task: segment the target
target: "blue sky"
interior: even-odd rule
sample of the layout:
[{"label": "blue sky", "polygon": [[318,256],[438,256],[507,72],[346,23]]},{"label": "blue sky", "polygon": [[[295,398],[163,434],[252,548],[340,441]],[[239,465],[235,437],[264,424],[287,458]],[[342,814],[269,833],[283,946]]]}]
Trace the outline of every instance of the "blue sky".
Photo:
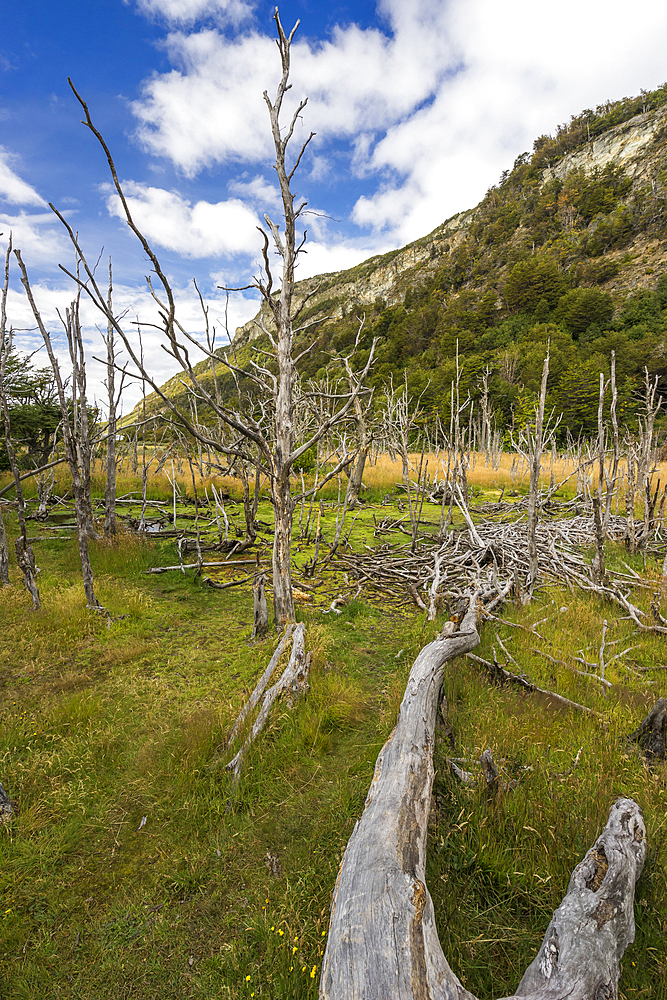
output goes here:
[{"label": "blue sky", "polygon": [[[263,88],[274,90],[279,71],[270,3],[247,0],[64,0],[4,5],[0,41],[0,230],[22,248],[45,319],[57,334],[57,308],[66,305],[72,293],[57,264],[72,262],[71,249],[46,204],[53,201],[69,218],[91,256],[113,254],[118,307],[127,310],[128,322],[155,318],[144,285],[145,261],[117,214],[102,153],[80,121],[79,109],[66,81],[71,76],[112,149],[135,215],[175,284],[183,322],[196,333],[202,325],[190,280],[196,276],[216,318],[224,314],[219,284],[245,284],[256,271],[260,241],[256,228],[265,213],[278,213]],[[387,0],[351,4],[296,1],[279,5],[284,25],[302,19],[293,50],[293,99],[308,96],[301,134],[317,133],[295,186],[317,214],[308,217],[310,254],[301,261],[301,276],[339,269],[422,236],[450,215],[474,205],[532,140],[586,107],[657,86],[667,78],[667,4],[646,0],[629,8],[616,0],[563,0],[557,7],[521,0]],[[9,309],[19,345],[28,351],[38,343],[15,275]],[[155,335],[146,332],[145,351],[158,378],[171,372]],[[248,293],[232,299],[230,328],[255,313]],[[99,353],[93,312],[84,311],[91,353]],[[100,393],[100,369],[89,363],[94,391]]]}]

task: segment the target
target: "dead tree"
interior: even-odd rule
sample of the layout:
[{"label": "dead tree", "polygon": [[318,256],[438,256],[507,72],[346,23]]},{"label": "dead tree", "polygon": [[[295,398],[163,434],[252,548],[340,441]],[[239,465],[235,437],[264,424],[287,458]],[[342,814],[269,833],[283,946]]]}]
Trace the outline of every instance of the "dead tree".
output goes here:
[{"label": "dead tree", "polygon": [[[163,293],[159,296],[150,281],[148,285],[158,309],[166,349],[178,361],[201,404],[212,409],[236,436],[226,444],[197,429],[187,412],[164,393],[142,366],[136,350],[118,319],[111,314],[104,295],[72,229],[60,212],[50,205],[65,226],[84,270],[84,280],[63,268],[89,296],[122,339],[134,366],[157,394],[174,419],[201,444],[229,457],[255,461],[251,448],[258,454],[262,472],[269,480],[275,518],[275,527],[272,566],[273,576],[274,617],[277,624],[295,619],[291,572],[291,552],[293,501],[290,480],[295,463],[347,414],[359,393],[348,393],[325,424],[315,429],[307,440],[298,445],[294,436],[294,384],[298,357],[294,357],[294,336],[308,328],[294,325],[313,292],[294,303],[296,261],[305,244],[306,232],[297,236],[297,226],[306,207],[305,200],[296,207],[291,184],[313,133],[302,144],[291,166],[287,165],[287,151],[307,100],[299,101],[287,127],[281,126],[282,104],[289,85],[291,44],[299,21],[287,37],[276,10],[274,17],[283,72],[273,102],[265,92],[276,156],[274,165],[280,185],[284,222],[284,230],[265,215],[268,232],[261,230],[263,241],[262,255],[264,273],[249,286],[261,291],[266,315],[271,317],[273,330],[260,319],[259,324],[270,341],[277,372],[255,363],[242,374],[251,377],[259,393],[274,400],[274,435],[269,440],[257,422],[225,402],[219,403],[195,371],[189,352],[190,345],[210,359],[213,352],[189,335],[177,317],[173,289],[148,241],[135,224],[111,154],[100,132],[94,126],[86,103],[69,82],[84,112],[84,124],[94,134],[106,155],[113,183],[128,225],[138,239],[152,266]],[[275,290],[269,257],[270,235],[282,263],[282,279],[279,294]],[[229,357],[214,356],[215,363],[223,362],[230,371],[239,370]],[[358,381],[361,385],[373,361],[373,347]],[[340,471],[341,466],[329,472],[328,478]]]},{"label": "dead tree", "polygon": [[[106,473],[105,496],[105,516],[104,531],[107,538],[115,538],[117,529],[116,518],[116,448],[117,414],[123,386],[123,372],[116,395],[116,357],[115,332],[112,323],[107,320],[107,328],[106,335],[102,334],[106,350],[106,383],[108,403],[108,418],[106,434]],[[113,310],[112,296],[113,290],[113,282],[111,258],[109,258],[109,281],[107,302],[109,313]]]},{"label": "dead tree", "polygon": [[[9,406],[5,386],[5,377],[6,365],[12,348],[13,330],[7,330],[6,306],[9,283],[10,260],[12,249],[12,239],[10,234],[5,260],[4,278],[0,306],[0,404],[3,414],[5,444],[17,494],[17,508],[20,535],[15,542],[15,549],[18,565],[23,574],[25,585],[31,596],[34,610],[38,610],[40,606],[39,592],[35,580],[37,571],[32,547],[28,542],[25,514],[25,503],[18,464],[11,436],[11,426]],[[9,583],[7,542],[3,523],[2,532],[4,542],[3,551],[0,560],[2,564],[2,584]]]},{"label": "dead tree", "polygon": [[[476,596],[471,598],[459,633],[435,640],[422,650],[412,668],[396,726],[379,755],[363,814],[355,827],[342,860],[333,897],[327,945],[322,967],[319,1000],[367,1000],[371,997],[395,1000],[476,1000],[452,972],[438,939],[433,905],[425,880],[425,854],[433,775],[433,746],[436,714],[445,662],[478,644]],[[540,950],[519,984],[514,1000],[611,1000],[616,997],[620,958],[634,936],[633,893],[646,856],[646,835],[641,810],[631,799],[618,799],[612,807],[605,829],[573,873],[566,896],[554,915]]]},{"label": "dead tree", "polygon": [[532,593],[537,580],[538,568],[538,559],[536,537],[542,454],[545,447],[553,440],[560,418],[556,420],[550,419],[545,423],[545,409],[547,385],[549,370],[549,348],[547,348],[542,375],[540,393],[535,411],[535,421],[533,426],[529,423],[514,443],[517,450],[528,464],[530,477],[528,501],[528,548],[529,566],[526,585],[528,594]]},{"label": "dead tree", "polygon": [[6,585],[10,584],[9,571],[8,545],[2,512],[2,508],[0,505],[0,585]]},{"label": "dead tree", "polygon": [[417,484],[415,489],[410,478],[410,465],[409,456],[411,446],[415,444],[416,431],[422,412],[419,404],[421,395],[415,404],[409,396],[406,375],[403,387],[399,390],[394,388],[393,380],[384,392],[384,433],[389,447],[401,457],[403,486],[406,490],[411,523],[412,547],[415,548],[419,519],[419,497],[423,459],[423,451],[417,477]]},{"label": "dead tree", "polygon": [[45,325],[34,298],[26,267],[19,250],[15,250],[25,292],[45,345],[53,371],[61,410],[63,442],[72,480],[79,551],[85,593],[88,607],[95,608],[100,606],[95,594],[93,576],[89,552],[89,537],[96,538],[90,493],[90,467],[91,445],[86,387],[85,364],[83,341],[79,319],[79,300],[75,298],[62,320],[65,327],[72,366],[72,402],[71,407],[67,398],[59,364],[52,346],[51,336]]},{"label": "dead tree", "polygon": [[610,416],[612,435],[612,463],[610,473],[605,470],[606,486],[606,493],[603,523],[603,530],[606,537],[610,521],[612,500],[614,493],[618,496],[618,487],[620,456],[619,430],[617,412],[618,395],[616,381],[616,365],[615,352],[612,350],[610,362],[610,387],[611,391]]},{"label": "dead tree", "polygon": [[[366,460],[370,449],[372,437],[371,424],[369,417],[369,412],[372,396],[372,390],[369,398],[365,400],[363,407],[360,395],[361,386],[357,383],[357,377],[350,363],[350,357],[344,357],[343,361],[351,393],[355,393],[354,409],[354,417],[357,435],[357,447],[356,456],[350,476],[348,488],[350,506],[354,506],[358,501],[363,484],[363,477]],[[358,344],[364,321],[361,319],[355,345],[355,349]]]}]

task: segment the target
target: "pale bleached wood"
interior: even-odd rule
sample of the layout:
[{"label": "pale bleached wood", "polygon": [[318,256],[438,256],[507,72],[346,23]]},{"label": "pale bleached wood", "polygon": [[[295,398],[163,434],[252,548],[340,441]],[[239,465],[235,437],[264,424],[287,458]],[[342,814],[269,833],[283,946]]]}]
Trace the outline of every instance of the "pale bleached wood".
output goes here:
[{"label": "pale bleached wood", "polygon": [[333,898],[327,948],[325,953],[320,986],[321,1000],[392,1000],[396,998],[443,998],[461,1000],[471,997],[451,971],[438,941],[432,901],[425,883],[426,839],[433,775],[432,755],[436,712],[445,662],[474,648],[480,642],[476,624],[477,609],[475,596],[457,634],[431,641],[420,653],[412,668],[396,727],[380,753],[362,817],[356,825],[345,852]]},{"label": "pale bleached wood", "polygon": [[[319,989],[320,1000],[475,1000],[450,969],[438,939],[432,901],[425,882],[426,841],[433,775],[432,758],[436,712],[445,662],[472,649],[478,642],[476,594],[461,624],[461,631],[426,645],[413,665],[395,728],[380,753],[362,817],[355,826],[340,867],[332,901],[330,924]],[[635,884],[644,864],[646,836],[641,809],[631,799],[620,799],[613,805],[605,829],[573,873],[566,896],[554,915],[538,954],[525,973],[513,998],[527,1000],[618,1000],[619,961],[634,936],[633,902]]]},{"label": "pale bleached wood", "polygon": [[305,653],[305,625],[299,622],[294,628],[292,635],[292,649],[289,661],[278,681],[266,691],[260,710],[250,733],[242,747],[231,761],[226,765],[226,769],[233,771],[235,778],[239,778],[243,761],[246,753],[265,725],[272,705],[280,697],[285,693],[291,706],[308,688],[307,678],[312,654]]},{"label": "pale bleached wood", "polygon": [[279,660],[291,636],[294,626],[291,622],[286,628],[268,665],[258,681],[250,697],[237,718],[228,738],[227,745],[230,747],[241,728],[248,714],[258,703],[277,666]]}]

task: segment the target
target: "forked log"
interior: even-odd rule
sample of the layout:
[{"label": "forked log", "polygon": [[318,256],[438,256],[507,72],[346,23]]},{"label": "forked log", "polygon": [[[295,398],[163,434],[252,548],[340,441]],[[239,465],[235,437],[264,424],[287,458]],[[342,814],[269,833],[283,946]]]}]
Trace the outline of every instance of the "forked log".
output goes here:
[{"label": "forked log", "polygon": [[[459,632],[426,645],[414,663],[394,731],[380,753],[362,817],[355,826],[341,864],[331,906],[330,925],[319,990],[320,1000],[475,1000],[449,967],[437,936],[433,904],[425,882],[425,853],[433,774],[432,758],[436,712],[445,662],[477,645],[476,598],[472,598]],[[635,882],[641,872],[646,850],[646,836],[641,810],[631,799],[619,799],[612,807],[606,827],[582,862],[575,868],[565,898],[556,911],[537,956],[524,975],[514,997],[533,1000],[615,1000],[618,996],[619,961],[634,936],[633,906]]]}]

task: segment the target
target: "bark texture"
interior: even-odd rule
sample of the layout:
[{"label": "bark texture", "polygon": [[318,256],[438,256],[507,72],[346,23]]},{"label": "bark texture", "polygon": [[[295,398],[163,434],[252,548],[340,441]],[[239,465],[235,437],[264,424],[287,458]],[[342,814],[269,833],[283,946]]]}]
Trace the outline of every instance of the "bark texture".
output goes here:
[{"label": "bark texture", "polygon": [[269,621],[268,618],[268,611],[265,593],[265,579],[263,574],[258,574],[253,581],[252,587],[253,599],[253,618],[254,622],[253,627],[252,638],[261,638],[265,636],[268,630]]},{"label": "bark texture", "polygon": [[665,760],[665,756],[667,741],[667,699],[659,698],[647,717],[635,731],[628,736],[628,740],[639,744],[649,765],[657,761]]},{"label": "bark texture", "polygon": [[451,971],[438,941],[432,900],[425,883],[426,840],[433,774],[432,756],[436,713],[445,662],[474,648],[480,642],[476,624],[476,599],[472,599],[458,633],[433,641],[422,650],[412,668],[396,727],[379,755],[363,815],[356,826],[345,851],[333,899],[327,949],[324,958],[320,988],[320,1000],[390,1000],[406,998],[461,1000],[471,997]]},{"label": "bark texture", "polygon": [[634,886],[642,870],[646,852],[646,833],[641,810],[632,799],[619,798],[613,805],[604,831],[573,872],[565,898],[554,914],[538,954],[523,976],[515,996],[540,1000],[615,1000],[618,996],[619,963],[627,946],[634,940]]},{"label": "bark texture", "polygon": [[[433,772],[432,754],[436,713],[445,661],[472,649],[479,640],[476,624],[476,599],[472,599],[458,633],[434,641],[424,648],[413,665],[396,727],[379,756],[363,814],[355,827],[343,857],[332,902],[330,925],[320,984],[319,1000],[475,1000],[449,967],[437,935],[432,901],[425,883],[425,854]],[[633,905],[635,884],[644,864],[646,837],[641,808],[630,799],[620,799],[613,805],[605,829],[573,873],[566,896],[554,914],[541,947],[520,983],[513,1000],[618,1000],[619,960],[634,937]]]},{"label": "bark texture", "polygon": [[0,506],[0,585],[7,585],[10,583],[9,572],[8,544],[2,513],[2,510]]}]

